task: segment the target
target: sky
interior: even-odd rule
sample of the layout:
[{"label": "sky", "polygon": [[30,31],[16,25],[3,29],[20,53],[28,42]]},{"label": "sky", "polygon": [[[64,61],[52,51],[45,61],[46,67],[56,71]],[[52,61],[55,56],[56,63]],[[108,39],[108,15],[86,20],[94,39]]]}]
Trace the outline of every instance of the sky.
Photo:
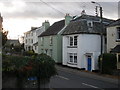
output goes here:
[{"label": "sky", "polygon": [[[51,26],[54,22],[64,19],[64,18],[67,12],[68,13],[72,16],[76,16],[74,15],[80,16],[83,9],[84,10],[85,10],[87,15],[95,15],[95,8],[97,5],[98,4],[94,4],[89,0],[85,0],[87,1],[82,2],[82,0],[0,0],[0,11],[3,18],[3,27],[4,29],[9,31],[8,36],[9,39],[17,39],[25,34],[23,33],[27,31],[28,31],[32,28],[30,27],[40,27],[45,20],[48,20],[50,23]],[[118,0],[114,0],[114,2],[109,0],[106,0],[106,3],[105,1],[95,0],[96,1],[102,6],[103,10],[103,17],[116,20],[117,18],[118,20]],[[98,11],[99,13],[99,8]]]}]

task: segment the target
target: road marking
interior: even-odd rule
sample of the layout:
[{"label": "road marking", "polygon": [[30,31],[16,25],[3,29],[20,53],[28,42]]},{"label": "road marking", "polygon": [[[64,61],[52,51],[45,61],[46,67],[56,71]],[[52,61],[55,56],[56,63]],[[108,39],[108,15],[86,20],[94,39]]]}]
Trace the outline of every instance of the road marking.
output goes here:
[{"label": "road marking", "polygon": [[66,80],[70,80],[68,78],[58,75],[56,75],[58,77]]},{"label": "road marking", "polygon": [[105,90],[98,87],[88,84],[84,83],[81,84],[94,88],[97,88],[101,90]]}]

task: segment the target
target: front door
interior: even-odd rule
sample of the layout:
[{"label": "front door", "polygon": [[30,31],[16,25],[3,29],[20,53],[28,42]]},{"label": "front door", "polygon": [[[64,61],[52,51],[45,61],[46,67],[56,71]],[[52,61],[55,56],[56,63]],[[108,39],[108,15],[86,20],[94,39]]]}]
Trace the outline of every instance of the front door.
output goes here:
[{"label": "front door", "polygon": [[87,61],[88,62],[87,69],[89,71],[91,71],[91,56],[88,56]]}]

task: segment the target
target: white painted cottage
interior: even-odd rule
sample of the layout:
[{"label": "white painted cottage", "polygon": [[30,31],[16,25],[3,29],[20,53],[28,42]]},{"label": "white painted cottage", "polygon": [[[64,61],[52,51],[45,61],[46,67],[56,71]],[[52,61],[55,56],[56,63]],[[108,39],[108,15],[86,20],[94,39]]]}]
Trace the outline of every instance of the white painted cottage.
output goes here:
[{"label": "white painted cottage", "polygon": [[48,29],[50,25],[49,21],[44,21],[46,22],[43,22],[41,27],[31,27],[31,30],[24,33],[24,47],[26,51],[33,50],[36,52],[34,53],[38,53],[38,36],[47,29]]},{"label": "white painted cottage", "polygon": [[[62,34],[63,36],[63,60],[62,64],[65,65],[72,67],[76,67],[82,69],[89,70],[87,71],[97,70],[98,68],[98,56],[100,55],[101,49],[101,37],[100,35],[101,31],[100,18],[95,16],[85,15],[83,15],[71,21],[69,25],[67,26]],[[104,17],[103,22],[105,25],[109,24],[110,21],[111,23],[111,20],[105,19]],[[103,45],[105,48],[105,40],[103,40],[104,45]],[[105,33],[105,29],[103,30],[104,32],[102,33]]]}]

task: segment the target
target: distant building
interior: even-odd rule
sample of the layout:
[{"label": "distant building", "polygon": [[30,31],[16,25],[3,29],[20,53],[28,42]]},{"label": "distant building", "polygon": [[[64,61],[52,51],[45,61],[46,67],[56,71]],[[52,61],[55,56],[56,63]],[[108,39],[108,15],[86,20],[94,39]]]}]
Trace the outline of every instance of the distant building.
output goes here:
[{"label": "distant building", "polygon": [[20,46],[20,43],[18,39],[8,39],[5,45],[6,47],[6,45],[9,46],[11,45],[16,46]]},{"label": "distant building", "polygon": [[0,32],[1,32],[3,28],[2,24],[3,20],[3,16],[2,18],[1,14],[0,12]]},{"label": "distant building", "polygon": [[27,32],[24,33],[24,47],[26,51],[33,50],[36,52],[34,53],[38,53],[38,36],[50,26],[49,22],[47,21],[45,21],[42,25],[41,27],[31,27],[31,30]]},{"label": "distant building", "polygon": [[117,68],[120,69],[120,19],[117,20],[109,25],[107,28],[107,52],[109,53],[112,52],[110,53],[115,53],[117,56]]}]

